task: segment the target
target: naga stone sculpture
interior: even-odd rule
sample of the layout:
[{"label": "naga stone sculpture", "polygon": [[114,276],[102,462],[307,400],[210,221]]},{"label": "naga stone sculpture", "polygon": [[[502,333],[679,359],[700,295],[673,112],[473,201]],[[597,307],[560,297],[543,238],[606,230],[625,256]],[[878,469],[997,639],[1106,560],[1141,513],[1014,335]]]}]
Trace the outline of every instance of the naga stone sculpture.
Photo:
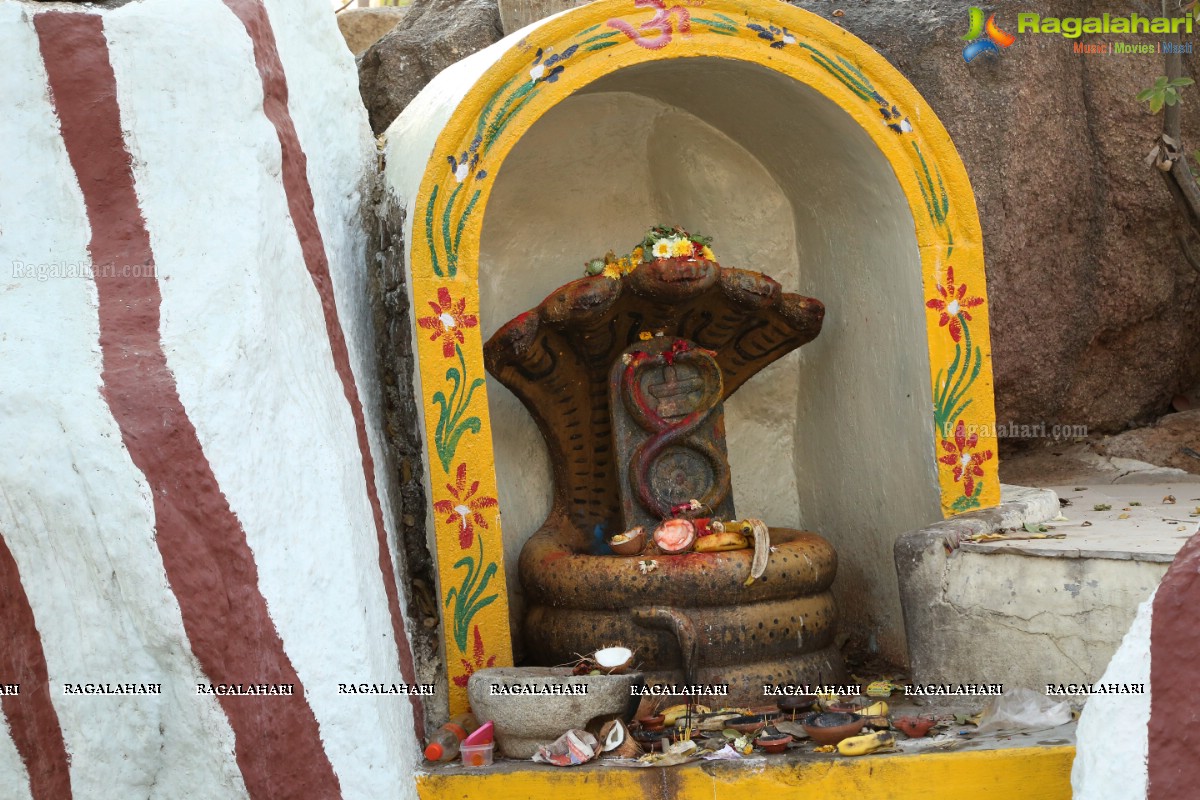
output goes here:
[{"label": "naga stone sculpture", "polygon": [[618,643],[634,649],[650,683],[728,684],[727,704],[755,703],[763,697],[763,685],[843,681],[846,669],[834,644],[836,613],[830,589],[836,570],[836,553],[817,533],[770,527],[771,551],[762,577],[747,584],[753,549],[625,557],[596,553],[594,531],[611,536],[638,525],[649,531],[669,516],[735,518],[723,418],[723,401],[760,370],[818,335],[825,310],[818,300],[782,292],[779,283],[757,272],[721,267],[699,243],[688,255],[625,260],[558,288],[537,307],[506,323],[485,345],[486,368],[521,400],[537,423],[549,450],[555,484],[551,513],[521,550],[520,576],[528,604],[522,631],[529,662],[544,665],[562,664],[604,645]]}]

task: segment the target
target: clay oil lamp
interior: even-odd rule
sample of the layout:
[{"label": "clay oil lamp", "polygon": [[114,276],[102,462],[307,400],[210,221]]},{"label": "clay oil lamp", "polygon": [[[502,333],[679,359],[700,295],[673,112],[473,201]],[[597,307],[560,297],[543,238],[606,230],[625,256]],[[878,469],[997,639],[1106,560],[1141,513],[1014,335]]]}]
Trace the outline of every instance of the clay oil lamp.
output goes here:
[{"label": "clay oil lamp", "polygon": [[936,719],[928,716],[920,717],[905,716],[898,718],[894,721],[894,726],[910,738],[920,738],[925,737],[936,724]]},{"label": "clay oil lamp", "polygon": [[623,556],[633,556],[640,555],[645,548],[647,540],[645,529],[639,526],[614,536],[609,543],[611,548],[615,554]]},{"label": "clay oil lamp", "polygon": [[859,714],[872,703],[869,699],[861,697],[843,697],[826,704],[826,710],[835,713],[842,713]]},{"label": "clay oil lamp", "polygon": [[804,714],[811,711],[818,698],[814,695],[797,695],[781,698],[779,704],[780,710],[789,717],[792,721],[796,720],[798,714]]},{"label": "clay oil lamp", "polygon": [[651,716],[641,717],[637,721],[643,731],[648,732],[659,732],[663,731],[665,721],[665,717],[661,714]]},{"label": "clay oil lamp", "polygon": [[666,733],[661,729],[654,731],[643,730],[631,731],[632,738],[647,752],[662,751],[667,738]]},{"label": "clay oil lamp", "polygon": [[792,736],[785,734],[780,734],[776,735],[765,735],[761,736],[755,741],[755,745],[769,754],[776,754],[783,753],[787,747],[793,740]]},{"label": "clay oil lamp", "polygon": [[753,715],[761,715],[765,717],[779,717],[781,714],[781,708],[777,705],[771,705],[767,706],[751,707],[749,712]]},{"label": "clay oil lamp", "polygon": [[865,723],[865,719],[858,714],[842,712],[826,712],[807,715],[801,721],[801,725],[813,741],[820,745],[835,745],[861,731]]},{"label": "clay oil lamp", "polygon": [[731,728],[743,734],[750,734],[755,733],[765,728],[767,724],[774,721],[777,717],[761,714],[752,714],[733,718],[726,721],[726,727]]}]

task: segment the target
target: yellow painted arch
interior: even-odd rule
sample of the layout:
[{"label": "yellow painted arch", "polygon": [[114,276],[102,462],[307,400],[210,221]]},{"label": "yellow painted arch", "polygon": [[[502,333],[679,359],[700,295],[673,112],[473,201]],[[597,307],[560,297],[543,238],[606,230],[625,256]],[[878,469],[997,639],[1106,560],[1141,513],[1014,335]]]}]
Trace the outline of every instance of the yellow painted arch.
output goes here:
[{"label": "yellow painted arch", "polygon": [[475,668],[512,663],[492,439],[485,392],[479,312],[478,261],[482,224],[493,180],[509,152],[531,126],[560,101],[602,76],[634,65],[664,59],[712,57],[758,64],[809,86],[839,106],[864,129],[889,162],[912,210],[923,275],[927,333],[936,422],[928,440],[936,453],[943,512],[949,514],[999,503],[990,347],[981,233],[974,199],[964,167],[943,125],[911,84],[881,56],[856,37],[814,14],[774,0],[700,0],[669,6],[661,0],[601,0],[551,18],[528,32],[473,84],[440,132],[409,213],[413,216],[410,265],[429,462],[452,708],[465,708],[465,679]]}]

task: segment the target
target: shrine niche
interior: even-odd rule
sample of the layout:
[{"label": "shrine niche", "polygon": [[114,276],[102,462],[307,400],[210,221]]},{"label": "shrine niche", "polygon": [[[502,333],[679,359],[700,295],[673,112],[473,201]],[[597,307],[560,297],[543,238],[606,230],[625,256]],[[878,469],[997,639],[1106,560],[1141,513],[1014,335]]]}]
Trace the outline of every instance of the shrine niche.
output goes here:
[{"label": "shrine niche", "polygon": [[[797,352],[773,359],[757,377],[722,375],[721,408],[701,426],[712,449],[682,447],[647,478],[676,500],[724,482],[711,454],[724,448],[731,492],[704,514],[756,517],[781,530],[815,531],[840,554],[831,588],[814,579],[801,594],[810,598],[833,592],[843,627],[892,659],[904,660],[904,634],[892,557],[893,537],[943,516],[999,502],[982,245],[973,197],[957,152],[930,107],[884,59],[842,29],[785,3],[708,1],[687,7],[604,0],[544,20],[445,71],[419,95],[387,132],[385,180],[407,213],[406,239],[430,493],[452,706],[465,702],[465,680],[476,668],[507,663],[540,645],[520,634],[527,607],[540,607],[539,589],[522,590],[516,576],[522,551],[549,515],[566,515],[538,424],[513,393],[485,373],[483,343],[606,250],[636,241],[651,225],[667,222],[714,236],[722,269],[767,273],[787,292],[818,297],[827,310],[821,335]],[[627,502],[616,479],[596,493],[595,519],[573,523],[579,550],[620,531]],[[697,384],[712,385],[708,369],[687,360],[672,373],[647,379],[643,394],[669,403],[694,403]],[[650,341],[669,349],[677,339],[729,359],[708,335],[676,320]],[[609,373],[627,348],[651,347],[625,332],[603,350],[603,413],[611,408]],[[657,421],[613,420],[630,438],[629,461]],[[638,627],[637,633],[667,647],[670,631]],[[646,581],[664,580],[661,566]]]},{"label": "shrine niche", "polygon": [[[829,590],[836,572],[836,555],[824,538],[809,532],[765,527],[754,538],[710,550],[701,543],[738,525],[725,449],[724,400],[765,367],[818,335],[825,312],[819,300],[783,292],[779,284],[761,273],[720,267],[705,244],[691,242],[685,231],[657,228],[629,258],[615,260],[600,274],[568,283],[500,329],[484,346],[487,366],[530,410],[550,451],[555,487],[553,507],[545,523],[523,546],[519,573],[528,604],[522,630],[529,661],[546,665],[564,663],[596,641],[620,642],[635,650],[649,681],[729,686],[729,704],[761,704],[763,685],[845,680],[846,672],[835,647],[836,611]],[[636,529],[656,532],[643,553],[612,555],[604,545],[622,532]],[[668,544],[660,536],[671,528],[687,532],[682,540]],[[690,251],[686,257],[653,258],[664,242],[663,252]]]}]

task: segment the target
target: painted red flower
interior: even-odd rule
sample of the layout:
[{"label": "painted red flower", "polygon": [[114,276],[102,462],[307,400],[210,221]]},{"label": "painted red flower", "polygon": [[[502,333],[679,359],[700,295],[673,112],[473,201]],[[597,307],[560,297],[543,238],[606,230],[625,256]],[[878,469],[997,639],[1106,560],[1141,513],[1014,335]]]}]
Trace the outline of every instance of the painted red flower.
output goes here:
[{"label": "painted red flower", "polygon": [[478,319],[476,315],[465,313],[466,299],[461,297],[457,302],[453,301],[448,288],[442,287],[438,290],[438,302],[429,301],[429,305],[433,311],[433,315],[419,318],[417,322],[420,327],[432,331],[430,341],[441,339],[444,357],[449,358],[454,356],[455,344],[464,344],[463,329],[477,327]]},{"label": "painted red flower", "polygon": [[485,648],[478,626],[475,624],[473,634],[474,641],[473,650],[473,664],[465,659],[459,659],[464,669],[464,674],[453,678],[453,682],[460,688],[466,688],[470,677],[478,669],[494,667],[497,656],[493,655],[484,663]]},{"label": "painted red flower", "polygon": [[928,308],[941,312],[939,326],[948,328],[952,338],[956,343],[960,340],[962,333],[962,320],[971,321],[972,317],[968,309],[978,307],[984,303],[984,299],[979,297],[967,297],[967,284],[955,285],[952,265],[947,270],[945,283],[938,282],[937,288],[940,298],[932,298],[925,304]]},{"label": "painted red flower", "polygon": [[978,445],[978,435],[974,433],[967,437],[965,423],[959,419],[954,432],[953,441],[942,440],[941,445],[947,454],[939,458],[939,462],[953,467],[953,475],[955,483],[962,482],[965,496],[970,497],[974,495],[976,479],[985,475],[981,465],[993,457],[992,451],[972,452]]},{"label": "painted red flower", "polygon": [[475,495],[479,487],[479,481],[474,481],[467,488],[467,466],[465,462],[458,465],[455,483],[445,485],[455,500],[446,499],[438,501],[433,506],[437,513],[446,514],[446,523],[458,522],[459,526],[460,547],[465,550],[473,544],[475,525],[486,530],[489,526],[481,511],[497,506],[498,502],[495,498]]}]

